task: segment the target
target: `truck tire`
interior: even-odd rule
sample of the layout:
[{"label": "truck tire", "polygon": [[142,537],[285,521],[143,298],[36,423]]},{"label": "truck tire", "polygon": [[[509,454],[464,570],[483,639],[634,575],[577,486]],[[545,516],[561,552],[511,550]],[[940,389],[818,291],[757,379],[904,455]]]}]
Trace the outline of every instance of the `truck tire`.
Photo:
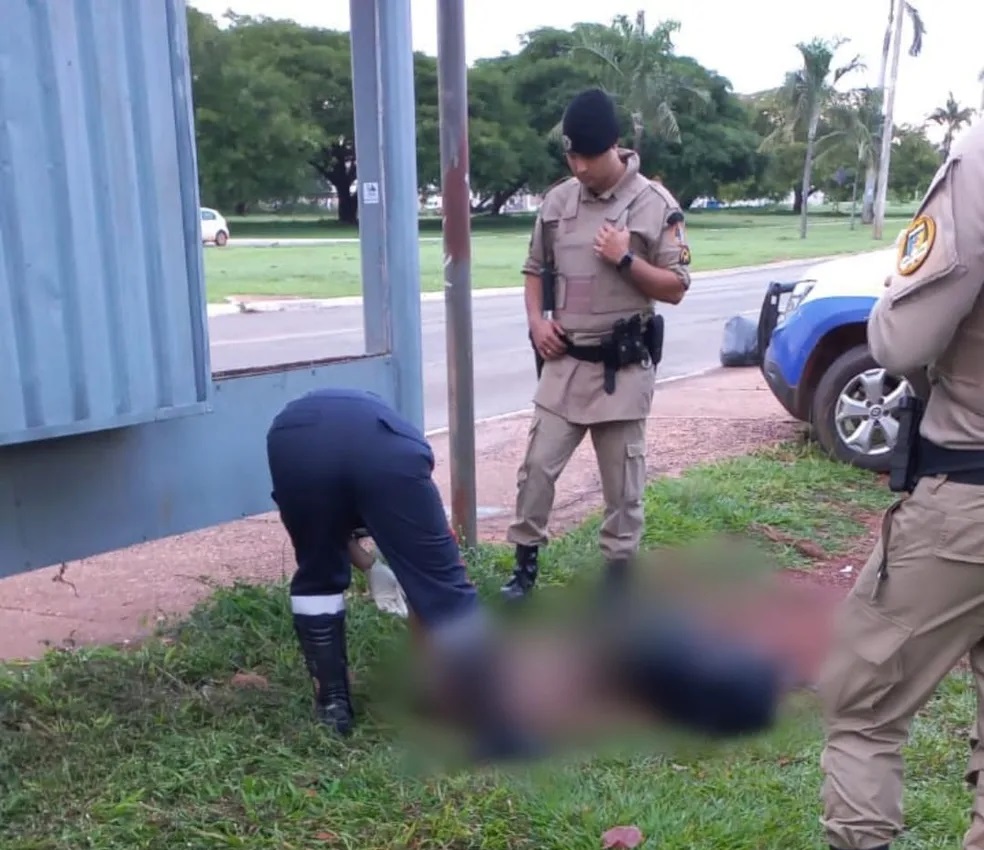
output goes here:
[{"label": "truck tire", "polygon": [[[811,422],[815,436],[822,449],[834,459],[861,468],[881,473],[888,472],[894,441],[879,424],[883,418],[898,416],[880,404],[883,399],[902,385],[908,386],[905,381],[886,372],[874,360],[866,344],[860,344],[844,352],[827,369],[816,388],[811,407]],[[846,440],[863,426],[871,431],[871,447],[866,453],[853,448]],[[837,416],[844,413],[844,401],[849,398],[857,402],[857,410],[866,409],[871,413],[846,419],[840,429]],[[863,386],[864,378],[873,387],[880,387],[879,391],[864,393]]]}]

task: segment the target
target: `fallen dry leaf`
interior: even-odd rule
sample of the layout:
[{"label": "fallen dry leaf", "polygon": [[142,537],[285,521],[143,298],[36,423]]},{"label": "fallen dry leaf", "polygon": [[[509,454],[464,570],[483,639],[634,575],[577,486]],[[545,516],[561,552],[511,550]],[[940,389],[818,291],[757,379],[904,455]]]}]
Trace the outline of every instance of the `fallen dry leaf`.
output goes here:
[{"label": "fallen dry leaf", "polygon": [[635,826],[617,826],[608,830],[602,835],[603,847],[607,850],[630,850],[639,846],[643,840],[643,835],[640,829]]},{"label": "fallen dry leaf", "polygon": [[826,557],[826,553],[822,547],[811,541],[798,539],[767,525],[756,523],[752,525],[752,530],[757,531],[771,541],[783,545],[791,546],[804,556],[814,559],[822,559]]},{"label": "fallen dry leaf", "polygon": [[240,688],[251,688],[266,689],[270,686],[267,678],[259,674],[242,672],[236,674],[231,678],[230,683],[233,687]]},{"label": "fallen dry leaf", "polygon": [[335,841],[337,837],[334,833],[323,831],[315,834],[314,839],[320,841],[331,842]]}]

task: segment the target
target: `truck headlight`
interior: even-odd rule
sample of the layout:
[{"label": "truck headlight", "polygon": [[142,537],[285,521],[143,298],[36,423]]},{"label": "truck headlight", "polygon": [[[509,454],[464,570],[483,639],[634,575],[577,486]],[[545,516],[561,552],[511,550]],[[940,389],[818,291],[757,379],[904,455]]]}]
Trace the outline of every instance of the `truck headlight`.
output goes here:
[{"label": "truck headlight", "polygon": [[812,290],[816,282],[813,280],[805,280],[797,283],[790,295],[782,315],[785,317],[793,313]]}]

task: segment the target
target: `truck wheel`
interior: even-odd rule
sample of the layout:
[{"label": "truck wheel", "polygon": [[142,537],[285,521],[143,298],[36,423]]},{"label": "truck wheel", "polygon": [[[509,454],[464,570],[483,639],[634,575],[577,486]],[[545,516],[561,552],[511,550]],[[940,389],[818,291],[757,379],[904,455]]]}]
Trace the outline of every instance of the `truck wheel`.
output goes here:
[{"label": "truck wheel", "polygon": [[888,472],[890,457],[898,435],[898,405],[912,391],[907,381],[889,374],[874,361],[866,345],[858,345],[841,354],[824,374],[817,387],[812,404],[812,423],[817,440],[825,452],[836,460],[876,472]]}]

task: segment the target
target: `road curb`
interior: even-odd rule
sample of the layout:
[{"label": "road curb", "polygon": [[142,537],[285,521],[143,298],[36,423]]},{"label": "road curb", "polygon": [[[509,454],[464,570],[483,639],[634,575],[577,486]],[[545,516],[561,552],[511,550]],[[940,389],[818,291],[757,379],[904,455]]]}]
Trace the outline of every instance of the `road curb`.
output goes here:
[{"label": "road curb", "polygon": [[[296,298],[288,299],[254,299],[229,297],[225,303],[208,304],[208,316],[215,316],[239,313],[288,312],[316,311],[347,307],[362,306],[363,296],[342,296],[329,299]],[[829,260],[875,253],[884,249],[876,248],[871,250],[779,261],[762,265],[737,267],[697,272],[692,275],[693,280],[697,281],[724,276],[760,273]],[[478,299],[499,297],[521,291],[521,285],[507,287],[484,288],[472,290],[472,299]],[[421,303],[443,301],[445,297],[444,291],[421,293]]]}]

